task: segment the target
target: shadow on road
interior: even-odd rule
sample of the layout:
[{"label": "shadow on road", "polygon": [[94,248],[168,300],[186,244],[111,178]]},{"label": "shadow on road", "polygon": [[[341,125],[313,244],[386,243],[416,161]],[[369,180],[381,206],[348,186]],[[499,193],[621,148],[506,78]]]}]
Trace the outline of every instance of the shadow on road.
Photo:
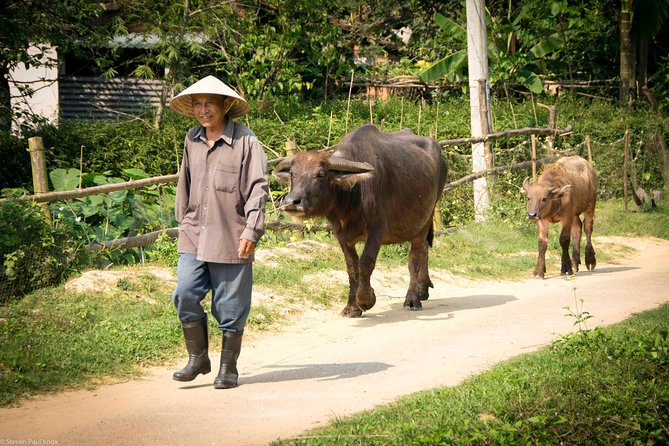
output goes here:
[{"label": "shadow on road", "polygon": [[429,321],[441,321],[454,318],[454,312],[472,309],[477,309],[491,307],[505,304],[518,299],[512,295],[470,295],[457,297],[429,299],[423,302],[423,309],[418,311],[408,311],[403,308],[403,303],[404,299],[394,298],[398,301],[392,304],[390,309],[376,313],[373,309],[367,312],[358,321],[358,327],[373,326],[380,324],[385,324],[417,319]]},{"label": "shadow on road", "polygon": [[352,378],[364,375],[376,373],[386,370],[393,366],[389,364],[378,362],[356,362],[353,363],[311,364],[281,365],[276,365],[263,367],[281,369],[255,375],[240,377],[240,384],[252,384],[272,382],[314,379],[319,378],[324,381]]}]

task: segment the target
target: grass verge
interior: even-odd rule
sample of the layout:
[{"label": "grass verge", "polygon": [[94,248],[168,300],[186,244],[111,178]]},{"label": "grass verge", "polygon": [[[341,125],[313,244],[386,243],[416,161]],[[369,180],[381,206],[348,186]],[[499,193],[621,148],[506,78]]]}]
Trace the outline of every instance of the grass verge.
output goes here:
[{"label": "grass verge", "polygon": [[516,357],[464,382],[460,385],[421,392],[400,399],[394,403],[344,419],[335,420],[329,427],[310,431],[292,440],[278,441],[272,445],[431,445],[481,445],[554,444],[571,445],[594,444],[667,444],[669,437],[669,304],[660,308],[642,313],[614,326],[573,333],[534,353]]}]

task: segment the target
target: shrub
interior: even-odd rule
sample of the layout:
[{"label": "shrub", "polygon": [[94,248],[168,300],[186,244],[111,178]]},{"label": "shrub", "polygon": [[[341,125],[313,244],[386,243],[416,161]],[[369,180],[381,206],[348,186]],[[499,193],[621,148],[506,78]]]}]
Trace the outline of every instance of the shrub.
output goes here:
[{"label": "shrub", "polygon": [[23,295],[33,290],[58,283],[82,262],[86,262],[86,253],[81,247],[81,243],[72,234],[68,226],[57,225],[54,229],[50,226],[40,206],[35,203],[10,202],[0,204],[0,303]]}]

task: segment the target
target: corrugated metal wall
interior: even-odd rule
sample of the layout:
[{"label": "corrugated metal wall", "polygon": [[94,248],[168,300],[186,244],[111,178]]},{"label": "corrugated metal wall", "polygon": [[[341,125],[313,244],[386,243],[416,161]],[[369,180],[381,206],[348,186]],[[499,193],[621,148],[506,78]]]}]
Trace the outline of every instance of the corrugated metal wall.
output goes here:
[{"label": "corrugated metal wall", "polygon": [[148,80],[125,78],[104,79],[95,77],[74,77],[68,76],[59,78],[60,119],[127,119],[127,115],[140,115],[154,110],[159,105],[164,83],[159,80]]}]

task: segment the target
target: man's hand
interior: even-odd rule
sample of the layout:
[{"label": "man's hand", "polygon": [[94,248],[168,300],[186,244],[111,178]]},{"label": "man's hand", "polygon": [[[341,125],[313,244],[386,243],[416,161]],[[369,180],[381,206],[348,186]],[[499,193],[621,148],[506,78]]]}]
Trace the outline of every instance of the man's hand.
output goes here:
[{"label": "man's hand", "polygon": [[243,259],[247,258],[252,254],[253,254],[255,247],[255,243],[249,240],[244,239],[240,239],[238,252],[238,256]]}]

